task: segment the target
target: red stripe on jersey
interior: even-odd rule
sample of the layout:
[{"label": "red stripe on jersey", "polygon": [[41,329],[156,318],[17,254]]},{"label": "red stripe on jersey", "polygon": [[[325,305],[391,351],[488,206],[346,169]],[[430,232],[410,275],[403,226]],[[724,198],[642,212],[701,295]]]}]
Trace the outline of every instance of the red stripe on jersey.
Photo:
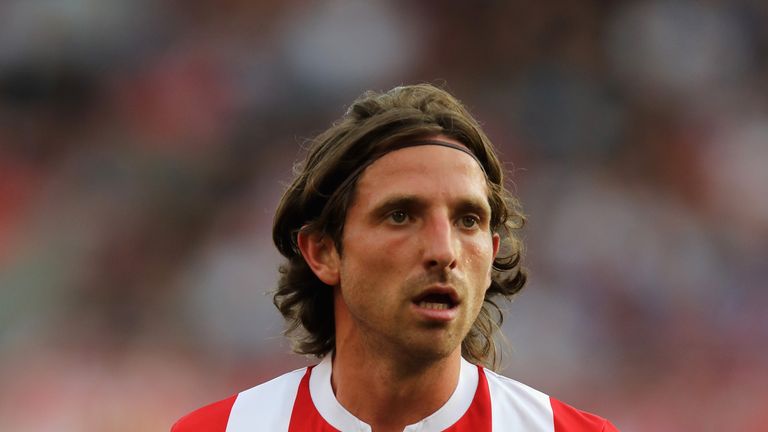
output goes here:
[{"label": "red stripe on jersey", "polygon": [[305,374],[300,382],[289,424],[288,432],[306,432],[310,431],[317,432],[340,432],[331,426],[320,414],[317,410],[312,400],[309,387],[309,380],[312,367],[308,367]]},{"label": "red stripe on jersey", "polygon": [[478,379],[477,388],[472,402],[469,408],[459,420],[453,425],[443,432],[491,432],[492,428],[492,415],[490,394],[487,380],[483,368],[478,365]]},{"label": "red stripe on jersey", "polygon": [[171,428],[171,432],[225,432],[231,409],[238,395],[234,395],[228,398],[208,405],[198,409],[188,414],[177,421]]},{"label": "red stripe on jersey", "polygon": [[550,402],[552,407],[554,419],[554,428],[555,432],[620,432],[610,422],[596,415],[579,410],[550,397]]},{"label": "red stripe on jersey", "polygon": [[[444,432],[492,432],[492,419],[490,393],[484,370],[478,366],[478,385],[472,403],[467,411],[455,424],[448,428]],[[288,432],[305,432],[309,431],[328,432],[339,432],[324,419],[317,410],[311,398],[309,387],[309,379],[312,367],[309,367],[300,383],[290,421]]]}]

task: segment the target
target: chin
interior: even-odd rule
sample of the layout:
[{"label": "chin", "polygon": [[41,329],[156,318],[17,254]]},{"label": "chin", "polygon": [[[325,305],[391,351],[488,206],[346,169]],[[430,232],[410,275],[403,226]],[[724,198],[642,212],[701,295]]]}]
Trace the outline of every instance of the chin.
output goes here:
[{"label": "chin", "polygon": [[448,358],[455,354],[460,348],[459,344],[453,343],[436,343],[435,338],[421,343],[411,343],[407,348],[403,348],[403,353],[408,359],[416,364],[431,364]]}]

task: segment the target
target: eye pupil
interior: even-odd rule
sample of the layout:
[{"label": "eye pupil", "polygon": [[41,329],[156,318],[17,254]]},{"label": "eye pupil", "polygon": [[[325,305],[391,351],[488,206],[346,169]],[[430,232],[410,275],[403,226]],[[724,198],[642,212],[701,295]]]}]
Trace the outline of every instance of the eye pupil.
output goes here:
[{"label": "eye pupil", "polygon": [[469,216],[465,216],[463,219],[463,225],[467,228],[469,228],[474,227],[476,223],[476,219],[473,217]]},{"label": "eye pupil", "polygon": [[407,217],[406,213],[403,211],[396,211],[391,214],[391,216],[392,220],[397,223],[401,223],[405,221]]}]

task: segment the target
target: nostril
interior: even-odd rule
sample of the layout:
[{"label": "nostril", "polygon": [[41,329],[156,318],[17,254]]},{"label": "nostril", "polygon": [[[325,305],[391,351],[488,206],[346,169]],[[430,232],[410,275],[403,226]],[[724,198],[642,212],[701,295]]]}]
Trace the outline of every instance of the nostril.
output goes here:
[{"label": "nostril", "polygon": [[456,261],[452,259],[440,260],[436,259],[432,259],[427,262],[427,268],[445,268],[452,269],[456,266]]}]

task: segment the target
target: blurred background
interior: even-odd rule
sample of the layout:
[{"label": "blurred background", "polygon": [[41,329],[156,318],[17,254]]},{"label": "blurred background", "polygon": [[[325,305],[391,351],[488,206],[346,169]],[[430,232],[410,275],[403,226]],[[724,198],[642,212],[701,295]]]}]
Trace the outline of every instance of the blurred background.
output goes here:
[{"label": "blurred background", "polygon": [[444,85],[468,105],[498,147],[529,219],[525,235],[530,283],[509,309],[504,326],[511,348],[504,358],[504,373],[574,405],[610,418],[623,432],[708,431],[765,432],[768,415],[768,168],[768,3],[757,0],[548,1],[410,1],[10,0],[0,2],[0,431],[161,431],[187,411],[313,361],[292,354],[281,334],[282,319],[270,302],[280,260],[271,242],[272,214],[307,139],[329,126],[362,91],[424,81]]}]

